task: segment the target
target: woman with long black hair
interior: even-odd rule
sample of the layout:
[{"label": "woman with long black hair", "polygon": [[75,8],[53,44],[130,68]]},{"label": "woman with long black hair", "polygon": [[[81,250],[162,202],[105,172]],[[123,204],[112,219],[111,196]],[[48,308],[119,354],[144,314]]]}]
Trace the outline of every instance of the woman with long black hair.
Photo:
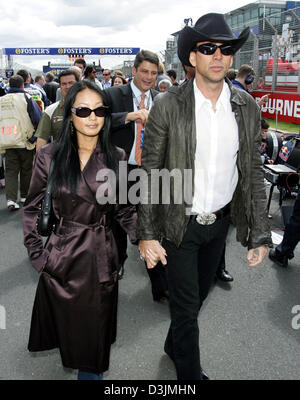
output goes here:
[{"label": "woman with long black hair", "polygon": [[[108,369],[110,348],[116,337],[116,327],[118,284],[118,260],[116,244],[111,229],[112,220],[116,218],[129,235],[130,239],[135,242],[135,232],[136,214],[133,206],[114,204],[99,205],[95,196],[102,184],[102,193],[109,183],[97,181],[96,176],[107,168],[117,176],[119,161],[125,160],[125,153],[110,143],[110,116],[104,103],[104,93],[93,83],[86,81],[80,81],[71,88],[66,98],[62,132],[59,141],[41,147],[36,156],[29,192],[23,209],[24,243],[28,250],[29,257],[34,268],[41,273],[38,285],[33,310],[28,348],[31,352],[59,348],[64,366],[79,370],[78,379],[102,379],[102,373]],[[51,159],[55,162],[52,177],[52,204],[57,223],[45,247],[37,231],[36,225],[40,204],[44,196]]]}]

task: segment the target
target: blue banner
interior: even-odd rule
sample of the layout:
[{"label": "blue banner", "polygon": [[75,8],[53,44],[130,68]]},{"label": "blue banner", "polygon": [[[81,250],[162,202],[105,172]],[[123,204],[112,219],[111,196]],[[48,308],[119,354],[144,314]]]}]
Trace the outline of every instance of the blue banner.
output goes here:
[{"label": "blue banner", "polygon": [[69,68],[67,67],[55,67],[43,66],[43,73],[45,74],[49,72],[53,73],[56,77],[57,76],[63,71]]},{"label": "blue banner", "polygon": [[29,48],[3,48],[3,54],[8,55],[36,55],[40,56],[42,55],[46,56],[55,55],[79,55],[83,56],[94,55],[135,55],[139,52],[140,48],[124,47],[126,48],[106,47],[102,47],[98,48],[90,47],[82,48],[84,47],[77,47],[55,48],[44,48],[33,47]]}]

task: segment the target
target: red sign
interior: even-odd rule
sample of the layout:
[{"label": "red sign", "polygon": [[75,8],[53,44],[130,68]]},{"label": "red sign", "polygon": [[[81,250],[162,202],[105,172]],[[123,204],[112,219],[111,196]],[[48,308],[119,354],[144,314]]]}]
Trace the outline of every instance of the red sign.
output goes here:
[{"label": "red sign", "polygon": [[269,98],[268,102],[265,107],[261,107],[262,115],[265,118],[276,119],[276,112],[278,121],[281,121],[300,125],[300,94],[286,93],[282,93],[278,92],[274,93],[257,91],[253,91],[251,94],[257,101],[265,94],[269,94]]}]

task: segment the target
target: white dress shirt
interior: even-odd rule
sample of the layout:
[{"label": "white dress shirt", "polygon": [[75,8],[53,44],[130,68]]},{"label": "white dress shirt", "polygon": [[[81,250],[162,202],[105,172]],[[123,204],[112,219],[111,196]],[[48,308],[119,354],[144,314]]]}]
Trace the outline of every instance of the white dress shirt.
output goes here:
[{"label": "white dress shirt", "polygon": [[[133,100],[134,111],[138,111],[138,105],[139,105],[141,101],[141,97],[142,93],[137,87],[132,80],[130,84],[133,93],[133,97],[132,102]],[[137,125],[135,121],[134,126],[135,134],[133,146],[129,157],[128,163],[132,165],[138,165],[135,159],[136,140],[137,130]],[[149,110],[150,110],[152,105],[152,98],[150,90],[144,93],[146,97],[144,101],[145,107]]]},{"label": "white dress shirt", "polygon": [[222,91],[216,103],[216,111],[214,111],[210,100],[204,97],[196,84],[196,80],[194,80],[195,110],[196,134],[195,171],[194,182],[194,195],[192,209],[192,213],[212,213],[222,208],[231,201],[238,181],[238,172],[236,163],[239,144],[238,129],[234,114],[232,111],[230,100],[230,91],[228,85],[224,82]]},{"label": "white dress shirt", "polygon": [[103,79],[101,83],[104,90],[105,89],[106,89],[111,87],[112,83],[112,79],[111,79],[107,82],[104,80]]}]

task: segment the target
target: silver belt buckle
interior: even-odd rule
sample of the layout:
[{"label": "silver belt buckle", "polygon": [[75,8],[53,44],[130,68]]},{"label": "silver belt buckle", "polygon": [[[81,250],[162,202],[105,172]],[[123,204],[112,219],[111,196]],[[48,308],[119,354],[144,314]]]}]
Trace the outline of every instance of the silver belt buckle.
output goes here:
[{"label": "silver belt buckle", "polygon": [[201,225],[209,225],[213,224],[216,220],[217,217],[216,214],[210,213],[212,214],[208,214],[204,213],[202,214],[198,214],[196,218],[197,223],[199,223]]}]

